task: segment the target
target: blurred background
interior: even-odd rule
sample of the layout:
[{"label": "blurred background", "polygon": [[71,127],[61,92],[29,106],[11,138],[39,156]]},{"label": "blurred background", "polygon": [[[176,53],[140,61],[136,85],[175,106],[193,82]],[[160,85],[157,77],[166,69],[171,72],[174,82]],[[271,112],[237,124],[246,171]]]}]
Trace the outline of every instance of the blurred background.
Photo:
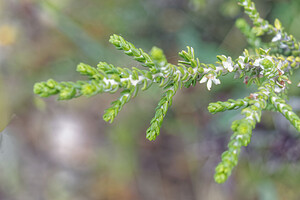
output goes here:
[{"label": "blurred background", "polygon": [[[178,53],[188,45],[195,48],[196,55],[203,63],[213,63],[217,54],[231,55],[235,59],[247,46],[245,38],[234,26],[235,20],[240,17],[245,17],[241,8],[236,5],[235,0],[89,0],[82,1],[68,0],[0,0],[0,177],[0,200],[178,200],[198,200],[202,199],[223,200],[259,200],[300,199],[300,142],[299,133],[279,114],[265,112],[253,133],[252,141],[248,147],[243,149],[238,164],[228,181],[220,186],[213,181],[214,169],[220,160],[221,153],[225,150],[231,134],[230,126],[232,121],[240,118],[239,110],[212,115],[207,112],[207,103],[230,98],[241,98],[250,94],[255,88],[245,87],[241,80],[233,80],[232,77],[222,78],[222,85],[213,86],[212,91],[208,92],[205,84],[178,91],[162,126],[161,134],[155,142],[147,141],[144,136],[162,92],[157,86],[141,93],[126,105],[113,124],[106,123],[101,119],[105,109],[119,95],[99,95],[88,99],[83,97],[69,101],[57,101],[55,97],[41,99],[32,93],[34,83],[52,78],[59,81],[75,81],[82,78],[76,71],[76,66],[80,61],[95,66],[100,60],[122,67],[139,67],[140,65],[113,47],[108,41],[111,34],[119,34],[147,52],[155,45],[163,49],[170,63],[176,64],[178,60]],[[281,20],[287,32],[300,39],[300,0],[266,0],[256,2],[261,15],[273,23],[276,17]],[[300,110],[299,88],[291,87],[290,103],[298,114]],[[294,75],[294,84],[300,75],[299,70]]]}]

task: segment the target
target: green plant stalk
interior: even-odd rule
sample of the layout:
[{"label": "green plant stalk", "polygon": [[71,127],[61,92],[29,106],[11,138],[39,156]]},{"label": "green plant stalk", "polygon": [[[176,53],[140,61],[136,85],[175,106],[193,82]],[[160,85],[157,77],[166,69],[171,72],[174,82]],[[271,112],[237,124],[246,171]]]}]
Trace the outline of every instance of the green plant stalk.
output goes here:
[{"label": "green plant stalk", "polygon": [[[34,84],[34,93],[42,97],[57,95],[59,100],[68,100],[82,96],[90,97],[102,93],[114,93],[120,90],[120,97],[112,103],[111,107],[105,110],[103,117],[105,121],[113,122],[116,117],[123,107],[142,90],[147,90],[154,84],[158,84],[164,92],[155,110],[155,114],[146,133],[147,140],[155,140],[160,133],[163,120],[177,91],[183,87],[188,88],[197,84],[205,83],[209,91],[213,84],[217,85],[221,84],[220,78],[232,73],[246,85],[256,84],[258,91],[246,97],[235,100],[231,99],[224,102],[209,103],[208,110],[212,114],[241,108],[242,119],[234,121],[231,127],[233,131],[227,150],[222,155],[220,164],[216,168],[215,179],[216,183],[224,183],[232,173],[233,168],[237,165],[242,146],[247,146],[251,140],[252,132],[256,125],[261,119],[261,115],[264,110],[268,110],[281,113],[299,133],[300,131],[300,119],[292,110],[291,106],[286,103],[285,99],[288,95],[289,84],[296,84],[291,82],[290,78],[295,70],[299,69],[300,64],[299,49],[299,43],[293,36],[286,33],[279,20],[275,20],[274,26],[265,20],[261,18],[255,7],[254,3],[250,0],[239,0],[238,2],[244,9],[254,24],[252,28],[243,20],[238,21],[237,25],[248,39],[249,44],[255,49],[251,55],[247,49],[237,58],[233,59],[229,56],[217,55],[218,62],[211,64],[202,63],[195,56],[193,47],[187,47],[187,51],[182,51],[178,53],[182,59],[175,65],[168,62],[162,50],[154,46],[149,54],[117,35],[112,35],[109,40],[116,48],[140,63],[145,68],[141,69],[133,67],[131,69],[118,67],[101,61],[95,68],[81,62],[77,67],[77,72],[89,78],[87,80],[72,82],[58,82],[52,79]],[[259,36],[264,34],[273,35],[272,41],[263,44]]]}]

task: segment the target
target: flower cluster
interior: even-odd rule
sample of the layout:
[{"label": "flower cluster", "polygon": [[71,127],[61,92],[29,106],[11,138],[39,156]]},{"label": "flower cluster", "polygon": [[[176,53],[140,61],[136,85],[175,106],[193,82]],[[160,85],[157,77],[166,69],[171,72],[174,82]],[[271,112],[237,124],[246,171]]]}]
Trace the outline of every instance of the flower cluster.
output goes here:
[{"label": "flower cluster", "polygon": [[[247,146],[251,139],[252,131],[260,121],[262,112],[268,110],[279,112],[300,132],[300,119],[284,99],[291,82],[290,77],[294,70],[298,69],[300,64],[300,55],[299,43],[294,37],[285,33],[279,20],[275,20],[274,26],[265,20],[261,18],[255,7],[254,3],[250,0],[240,0],[238,1],[253,22],[254,27],[250,28],[246,21],[241,19],[236,23],[247,38],[250,45],[256,50],[251,55],[248,50],[244,50],[243,54],[234,60],[229,56],[221,55],[217,56],[218,61],[213,64],[202,63],[195,56],[193,48],[187,46],[187,51],[182,51],[178,54],[182,59],[175,65],[168,62],[162,50],[154,46],[149,54],[117,35],[112,35],[109,40],[116,48],[140,63],[144,68],[122,68],[103,62],[94,67],[81,63],[77,67],[77,71],[81,74],[88,77],[89,80],[73,82],[58,82],[52,79],[34,84],[34,93],[42,97],[48,97],[52,95],[58,95],[58,100],[66,100],[83,96],[89,97],[101,93],[114,93],[121,90],[120,97],[104,112],[103,120],[112,122],[126,103],[137,95],[139,91],[146,90],[154,84],[158,84],[164,92],[156,108],[154,116],[146,133],[146,137],[150,140],[155,140],[159,133],[164,118],[178,89],[194,86],[198,83],[206,83],[207,89],[211,90],[213,82],[216,86],[222,83],[219,78],[233,72],[236,78],[242,79],[246,85],[257,84],[258,91],[240,99],[221,102],[210,103],[207,110],[213,114],[224,111],[242,108],[241,114],[245,117],[232,123],[233,134],[228,145],[228,150],[223,153],[221,162],[216,168],[215,181],[219,183],[225,182],[232,172],[233,168],[237,165],[242,146]],[[269,43],[262,43],[259,36],[270,33],[273,37]]]}]

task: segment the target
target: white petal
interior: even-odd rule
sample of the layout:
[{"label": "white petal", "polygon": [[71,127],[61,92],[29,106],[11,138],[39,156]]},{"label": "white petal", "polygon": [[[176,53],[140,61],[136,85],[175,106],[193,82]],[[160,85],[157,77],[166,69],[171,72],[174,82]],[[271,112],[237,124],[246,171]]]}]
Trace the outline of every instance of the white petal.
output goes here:
[{"label": "white petal", "polygon": [[246,1],[247,0],[243,1],[242,5],[244,6],[248,6],[248,2]]},{"label": "white petal", "polygon": [[256,61],[252,64],[255,66],[260,66],[260,63],[261,59],[259,59],[255,60]]},{"label": "white petal", "polygon": [[272,42],[275,42],[281,40],[281,33],[277,33],[275,37],[273,37]]},{"label": "white petal", "polygon": [[207,77],[205,76],[204,75],[200,81],[200,83],[203,83],[207,81]]},{"label": "white petal", "polygon": [[243,61],[241,60],[238,61],[238,62],[241,69],[244,69],[245,65]]},{"label": "white petal", "polygon": [[277,93],[280,93],[282,90],[282,88],[278,87],[280,86],[275,85],[275,89],[273,90]]},{"label": "white petal", "polygon": [[207,85],[207,89],[210,90],[212,85],[212,80],[210,79],[208,79]]},{"label": "white petal", "polygon": [[227,61],[232,65],[233,65],[232,58],[230,57],[228,57]]},{"label": "white petal", "polygon": [[223,61],[222,63],[225,69],[226,69],[231,72],[232,72],[233,68],[231,63],[226,61]]},{"label": "white petal", "polygon": [[216,83],[216,85],[220,84],[220,80],[215,78],[213,79],[212,79],[215,85]]}]

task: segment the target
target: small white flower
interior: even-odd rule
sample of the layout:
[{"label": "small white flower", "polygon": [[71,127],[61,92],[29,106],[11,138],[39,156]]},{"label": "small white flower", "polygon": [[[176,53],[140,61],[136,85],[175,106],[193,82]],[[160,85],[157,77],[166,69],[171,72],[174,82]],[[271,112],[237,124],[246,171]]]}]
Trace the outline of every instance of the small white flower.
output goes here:
[{"label": "small white flower", "polygon": [[227,60],[222,62],[224,68],[228,70],[230,72],[232,72],[234,68],[233,67],[233,63],[231,57],[228,57]]},{"label": "small white flower", "polygon": [[203,83],[207,81],[207,89],[210,90],[212,85],[212,82],[217,85],[220,84],[220,80],[216,78],[216,77],[215,75],[210,73],[211,74],[204,75],[200,81],[200,83]]},{"label": "small white flower", "polygon": [[273,37],[272,42],[276,42],[280,40],[281,40],[282,37],[281,32],[279,32]]},{"label": "small white flower", "polygon": [[242,2],[243,7],[244,6],[248,6],[248,2],[246,0]]},{"label": "small white flower", "polygon": [[275,85],[274,91],[277,93],[279,93],[283,91],[285,89],[282,87],[277,86],[279,85]]},{"label": "small white flower", "polygon": [[265,69],[263,65],[261,63],[264,59],[268,59],[270,61],[274,64],[274,62],[271,56],[264,56],[260,58],[259,58],[254,61],[253,66],[260,67],[263,71]]},{"label": "small white flower", "polygon": [[[258,67],[262,65],[259,63],[263,60],[260,58],[258,60],[257,58],[253,64],[253,66],[254,66]],[[262,67],[263,69],[263,66]]]},{"label": "small white flower", "polygon": [[244,62],[245,58],[244,56],[239,56],[238,64],[242,70],[243,68],[244,70],[245,64]]}]

